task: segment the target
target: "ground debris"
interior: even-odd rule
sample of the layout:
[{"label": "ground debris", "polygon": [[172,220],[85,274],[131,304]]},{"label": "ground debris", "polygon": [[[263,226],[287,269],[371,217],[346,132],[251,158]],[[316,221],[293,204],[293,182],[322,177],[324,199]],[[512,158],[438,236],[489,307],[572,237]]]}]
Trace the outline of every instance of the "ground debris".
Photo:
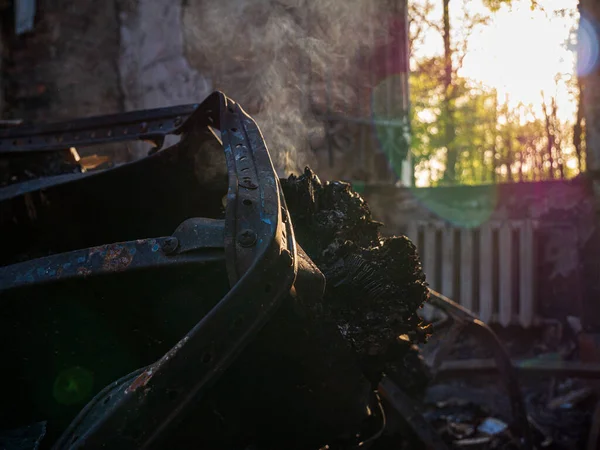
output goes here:
[{"label": "ground debris", "polygon": [[493,436],[501,433],[505,431],[508,427],[506,423],[498,419],[491,417],[487,417],[477,428],[478,432]]},{"label": "ground debris", "polygon": [[[490,444],[491,438],[486,436],[471,438],[461,439],[454,442],[454,445],[458,447],[481,448],[486,448]],[[484,446],[486,447],[481,447]]]},{"label": "ground debris", "polygon": [[10,159],[5,156],[0,156],[0,187],[2,187],[21,182],[45,177],[65,174],[78,173],[82,173],[82,168],[78,161],[78,156],[74,157],[72,153],[67,152],[59,152],[36,154],[22,154],[10,155]]},{"label": "ground debris", "polygon": [[593,390],[588,387],[583,387],[583,388],[572,391],[564,395],[554,398],[548,402],[548,407],[550,410],[563,409],[570,409],[589,398],[593,394]]},{"label": "ground debris", "polygon": [[46,422],[39,422],[27,426],[12,430],[4,430],[0,431],[0,448],[3,450],[37,450],[39,447],[42,440],[46,433]]},{"label": "ground debris", "polygon": [[[512,417],[506,395],[497,378],[488,376],[434,383],[428,387],[426,397],[427,409],[424,416],[433,425],[448,444],[457,448],[519,448],[510,430]],[[537,380],[524,381],[522,387],[528,413],[528,419],[536,448],[541,449],[566,450],[585,448],[589,432],[595,397],[588,387],[575,380],[567,380],[552,388],[553,384],[552,380]],[[568,404],[569,398],[576,398],[581,400]],[[553,403],[563,406],[552,408]],[[477,443],[486,440],[485,445]]]}]

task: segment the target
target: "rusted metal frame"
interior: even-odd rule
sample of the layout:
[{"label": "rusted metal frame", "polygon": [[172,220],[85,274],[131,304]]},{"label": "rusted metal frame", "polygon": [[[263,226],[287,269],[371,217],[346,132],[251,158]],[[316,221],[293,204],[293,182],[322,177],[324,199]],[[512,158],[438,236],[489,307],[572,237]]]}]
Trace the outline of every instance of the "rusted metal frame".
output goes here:
[{"label": "rusted metal frame", "polygon": [[454,343],[459,336],[465,329],[465,324],[461,322],[457,323],[450,318],[447,320],[453,324],[448,327],[449,329],[443,337],[436,350],[431,357],[427,358],[427,362],[435,377],[437,376],[440,367],[448,355]]},{"label": "rusted metal frame", "polygon": [[158,271],[162,267],[184,264],[215,261],[224,259],[223,249],[224,245],[224,221],[204,218],[192,218],[183,222],[171,236],[145,239],[110,244],[52,255],[6,266],[0,268],[0,292],[6,291],[25,286],[77,279],[85,279],[99,275],[152,268]]},{"label": "rusted metal frame", "polygon": [[[74,120],[64,123],[18,126],[6,128],[0,128],[0,154],[32,152],[44,152],[62,150],[74,147],[130,140],[143,140],[152,141],[157,147],[161,147],[165,137],[170,134],[179,134],[184,131],[186,122],[199,108],[198,104],[186,105],[132,112]],[[212,103],[216,99],[210,99]]]},{"label": "rusted metal frame", "polygon": [[[282,252],[288,253],[285,240],[286,232],[283,227],[282,218],[283,195],[262,135],[255,122],[233,101],[228,99],[221,106],[221,133],[226,160],[229,172],[229,186],[227,196],[227,213],[225,221],[225,250],[228,263],[227,268],[230,282],[232,287],[248,269],[256,257],[256,249],[265,245],[275,229],[280,233]],[[291,253],[284,256],[291,260]],[[289,233],[293,233],[290,227]]]},{"label": "rusted metal frame", "polygon": [[488,326],[481,321],[471,312],[437,292],[430,289],[429,303],[444,312],[459,326],[479,339],[485,347],[493,351],[495,362],[510,400],[513,417],[513,423],[511,427],[520,438],[521,447],[528,450],[533,449],[533,443],[525,405],[522,395],[516,371],[512,364],[510,356],[497,336]]},{"label": "rusted metal frame", "polygon": [[93,415],[97,418],[99,417],[98,412],[103,408],[99,408],[100,405],[109,403],[114,395],[120,392],[121,388],[125,385],[127,386],[149,368],[147,367],[142,367],[126,375],[106,386],[89,401],[84,408],[80,411],[76,417],[69,425],[62,435],[58,442],[54,444],[53,448],[70,448],[68,440],[77,435],[78,430],[81,426],[83,420],[89,420],[89,416]]},{"label": "rusted metal frame", "polygon": [[373,415],[375,416],[379,415],[381,420],[381,424],[378,430],[373,434],[360,441],[356,447],[356,448],[365,449],[371,448],[374,443],[383,435],[386,429],[387,425],[387,419],[385,410],[379,393],[375,392],[373,396],[374,397],[372,403],[375,403],[374,408],[372,410]]},{"label": "rusted metal frame", "polygon": [[77,279],[85,279],[100,275],[151,268],[158,269],[165,266],[204,261],[212,261],[224,259],[222,251],[206,251],[202,253],[190,253],[171,255],[175,250],[177,239],[173,237],[160,237],[105,245],[64,253],[49,256],[7,266],[0,267],[0,292],[6,291],[21,287]]},{"label": "rusted metal frame", "polygon": [[[230,185],[226,210],[225,243],[226,264],[233,286],[229,292],[186,336],[158,361],[150,366],[132,381],[115,388],[105,401],[89,409],[68,432],[63,435],[54,448],[111,448],[115,449],[148,448],[155,445],[181,416],[190,403],[199,399],[263,325],[292,287],[297,269],[295,240],[289,219],[283,220],[287,213],[278,180],[257,125],[240,108],[220,93],[214,93],[200,107],[198,113],[212,109],[208,114],[222,113],[212,121],[221,128],[229,173]],[[256,230],[256,240],[247,239],[244,230]],[[252,205],[243,204],[247,198],[260,200]],[[246,196],[251,192],[257,192],[257,196]]]},{"label": "rusted metal frame", "polygon": [[9,127],[21,126],[23,124],[23,120],[21,119],[0,119],[0,128]]},{"label": "rusted metal frame", "polygon": [[378,392],[387,404],[406,421],[428,450],[447,450],[448,448],[439,435],[426,420],[413,400],[407,395],[391,380],[384,375],[378,386]]},{"label": "rusted metal frame", "polygon": [[177,244],[176,253],[181,254],[202,249],[215,249],[224,247],[225,233],[225,225],[224,220],[205,218],[190,218],[181,223],[171,237],[177,240]]}]

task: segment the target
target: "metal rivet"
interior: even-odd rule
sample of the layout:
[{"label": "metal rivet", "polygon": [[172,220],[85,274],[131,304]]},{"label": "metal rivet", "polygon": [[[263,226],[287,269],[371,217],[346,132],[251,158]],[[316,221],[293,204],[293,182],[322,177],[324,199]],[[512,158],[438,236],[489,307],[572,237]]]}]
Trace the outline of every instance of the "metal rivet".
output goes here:
[{"label": "metal rivet", "polygon": [[168,254],[172,253],[176,250],[178,246],[178,242],[177,238],[171,237],[168,238],[164,240],[161,246],[161,250],[166,254]]},{"label": "metal rivet", "polygon": [[239,186],[242,187],[249,189],[255,189],[258,187],[252,180],[248,178],[244,178],[243,180],[239,182]]},{"label": "metal rivet", "polygon": [[246,247],[250,247],[256,244],[257,236],[254,231],[249,229],[245,229],[240,232],[238,236],[238,241],[241,246]]}]

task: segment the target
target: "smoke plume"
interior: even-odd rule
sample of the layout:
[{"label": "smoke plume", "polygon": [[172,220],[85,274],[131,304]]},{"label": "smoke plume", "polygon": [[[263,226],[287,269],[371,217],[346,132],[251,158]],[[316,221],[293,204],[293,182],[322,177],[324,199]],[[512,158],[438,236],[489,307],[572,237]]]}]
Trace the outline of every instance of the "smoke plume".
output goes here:
[{"label": "smoke plume", "polygon": [[197,0],[188,2],[183,9],[183,33],[187,59],[194,69],[210,78],[215,89],[221,90],[238,102],[255,118],[265,137],[276,167],[280,174],[301,173],[305,165],[315,166],[308,139],[323,139],[323,124],[315,118],[315,108],[323,110],[326,101],[334,112],[350,112],[358,101],[360,78],[356,63],[358,55],[366,51],[384,27],[377,27],[377,15],[372,0]]}]

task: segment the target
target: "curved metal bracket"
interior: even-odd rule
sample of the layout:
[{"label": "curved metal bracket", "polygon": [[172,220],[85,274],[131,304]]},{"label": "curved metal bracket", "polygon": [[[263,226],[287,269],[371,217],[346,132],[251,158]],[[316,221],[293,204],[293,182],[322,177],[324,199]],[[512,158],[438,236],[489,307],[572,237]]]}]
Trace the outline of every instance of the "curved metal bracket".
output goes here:
[{"label": "curved metal bracket", "polygon": [[117,449],[146,448],[154,446],[181,416],[188,406],[202,397],[244,347],[266,322],[291,289],[297,272],[296,246],[291,222],[281,217],[287,214],[282,192],[265,144],[257,125],[240,107],[220,92],[215,92],[193,111],[179,127],[184,136],[208,125],[220,129],[229,173],[229,186],[224,233],[226,263],[232,289],[204,318],[165,355],[134,378],[117,385],[104,400],[85,409],[53,448]]},{"label": "curved metal bracket", "polygon": [[36,152],[53,152],[74,147],[132,140],[154,141],[155,146],[162,146],[165,136],[172,134],[179,134],[184,130],[184,126],[191,116],[201,107],[197,104],[173,107],[123,113],[111,115],[74,120],[62,123],[21,126],[6,128],[0,128],[0,154]]}]

